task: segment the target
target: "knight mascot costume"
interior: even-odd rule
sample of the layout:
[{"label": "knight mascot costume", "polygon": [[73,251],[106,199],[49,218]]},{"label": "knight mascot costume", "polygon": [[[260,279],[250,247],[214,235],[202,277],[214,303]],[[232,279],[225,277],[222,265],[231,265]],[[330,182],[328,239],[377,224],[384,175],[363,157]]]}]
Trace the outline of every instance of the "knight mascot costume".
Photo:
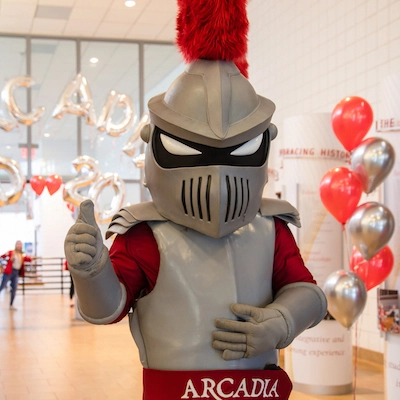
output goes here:
[{"label": "knight mascot costume", "polygon": [[278,130],[271,122],[275,107],[272,101],[257,94],[247,78],[247,33],[246,0],[178,0],[177,43],[187,64],[186,69],[172,84],[168,91],[149,100],[150,124],[141,129],[141,137],[147,143],[145,157],[145,182],[153,200],[125,207],[111,221],[106,237],[116,235],[109,251],[105,245],[95,219],[92,200],[82,202],[77,220],[65,238],[65,253],[79,299],[79,310],[83,318],[94,325],[116,323],[129,314],[131,332],[138,347],[143,370],[143,400],[289,398],[291,383],[286,373],[278,366],[278,350],[289,345],[298,334],[320,322],[327,310],[325,296],[304,264],[288,224],[300,225],[297,211],[287,201],[261,198],[267,179],[267,162],[270,145]]}]

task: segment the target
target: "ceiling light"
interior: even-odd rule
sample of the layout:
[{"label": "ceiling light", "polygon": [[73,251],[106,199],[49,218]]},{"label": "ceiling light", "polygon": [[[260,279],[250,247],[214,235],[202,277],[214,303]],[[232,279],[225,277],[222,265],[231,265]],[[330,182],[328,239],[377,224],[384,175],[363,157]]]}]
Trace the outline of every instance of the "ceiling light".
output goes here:
[{"label": "ceiling light", "polygon": [[10,144],[9,146],[8,144],[6,147],[7,150],[10,150],[11,148]]},{"label": "ceiling light", "polygon": [[50,137],[50,133],[44,133],[43,136],[47,138]]},{"label": "ceiling light", "polygon": [[90,63],[95,64],[99,61],[99,59],[95,57],[93,57],[89,59]]},{"label": "ceiling light", "polygon": [[136,5],[136,2],[132,0],[129,0],[125,1],[125,6],[128,7],[132,7]]}]

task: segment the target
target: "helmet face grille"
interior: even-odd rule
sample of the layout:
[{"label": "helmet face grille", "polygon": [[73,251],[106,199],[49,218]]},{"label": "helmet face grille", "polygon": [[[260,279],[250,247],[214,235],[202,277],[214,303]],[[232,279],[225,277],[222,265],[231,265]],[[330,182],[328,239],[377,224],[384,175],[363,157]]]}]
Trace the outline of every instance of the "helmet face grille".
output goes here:
[{"label": "helmet face grille", "polygon": [[227,207],[225,217],[225,223],[229,222],[246,215],[247,209],[249,205],[250,194],[249,181],[248,179],[234,177],[226,175],[225,179],[227,192]]},{"label": "helmet face grille", "polygon": [[183,180],[181,190],[181,200],[184,213],[189,216],[196,217],[200,220],[206,219],[209,223],[211,220],[210,194],[211,188],[211,175],[208,175],[204,183],[201,176],[196,179],[192,178],[189,180]]},{"label": "helmet face grille", "polygon": [[[181,201],[184,214],[191,217],[211,222],[211,194],[212,175],[205,177],[191,178],[188,180],[183,180],[181,188]],[[250,202],[250,190],[249,179],[234,176],[226,175],[225,182],[226,196],[222,200],[221,204],[227,205],[224,213],[224,222],[227,223],[245,216]]]}]

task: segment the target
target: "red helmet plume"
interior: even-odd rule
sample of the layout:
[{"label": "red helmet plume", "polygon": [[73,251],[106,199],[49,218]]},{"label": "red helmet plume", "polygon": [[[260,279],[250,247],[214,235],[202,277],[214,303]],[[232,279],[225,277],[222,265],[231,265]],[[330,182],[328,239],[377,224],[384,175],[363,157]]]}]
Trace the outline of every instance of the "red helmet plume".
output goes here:
[{"label": "red helmet plume", "polygon": [[247,0],[178,0],[177,31],[177,44],[186,62],[191,62],[198,59],[233,61],[245,77],[248,78],[248,65],[246,57],[247,51],[247,37],[249,25],[246,12]]}]

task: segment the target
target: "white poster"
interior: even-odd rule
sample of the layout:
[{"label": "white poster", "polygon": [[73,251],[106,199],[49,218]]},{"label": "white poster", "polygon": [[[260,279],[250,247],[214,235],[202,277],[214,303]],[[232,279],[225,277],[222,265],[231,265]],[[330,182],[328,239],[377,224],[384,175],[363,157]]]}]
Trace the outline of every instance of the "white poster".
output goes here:
[{"label": "white poster", "polygon": [[396,400],[400,399],[400,335],[387,334],[385,350],[385,374],[386,378],[385,393],[385,400]]},{"label": "white poster", "polygon": [[[396,151],[396,157],[394,166],[391,172],[383,182],[384,194],[384,203],[392,213],[395,219],[395,231],[388,245],[392,251],[394,258],[394,266],[392,272],[385,283],[385,288],[400,291],[400,204],[399,200],[400,198],[400,73],[396,73],[388,76],[382,84],[381,89],[381,94],[379,116],[376,122],[376,129],[379,135],[390,143]],[[387,334],[385,345],[385,400],[400,400],[400,335]]]},{"label": "white poster", "polygon": [[[342,146],[332,131],[330,113],[320,113],[289,118],[284,123],[284,147],[280,151],[283,168],[283,198],[295,206],[299,211],[302,227],[293,231],[305,263],[320,287],[324,285],[326,278],[332,273],[343,268],[343,234],[342,225],[325,209],[319,194],[320,183],[323,177],[330,169],[345,165],[350,155]],[[350,332],[333,320],[325,320],[315,327],[307,331],[295,339],[290,347],[285,350],[285,368],[292,380],[296,390],[312,394],[323,394],[330,395],[350,393],[352,389],[352,361]]]},{"label": "white poster", "polygon": [[351,360],[352,356],[352,349],[351,332],[336,321],[332,320],[323,320],[320,324],[313,328],[305,331],[300,335],[296,339],[288,349],[285,354],[285,369],[293,381],[295,390],[311,394],[330,395],[337,395],[350,393],[352,389],[352,362],[343,362],[343,360]]}]

